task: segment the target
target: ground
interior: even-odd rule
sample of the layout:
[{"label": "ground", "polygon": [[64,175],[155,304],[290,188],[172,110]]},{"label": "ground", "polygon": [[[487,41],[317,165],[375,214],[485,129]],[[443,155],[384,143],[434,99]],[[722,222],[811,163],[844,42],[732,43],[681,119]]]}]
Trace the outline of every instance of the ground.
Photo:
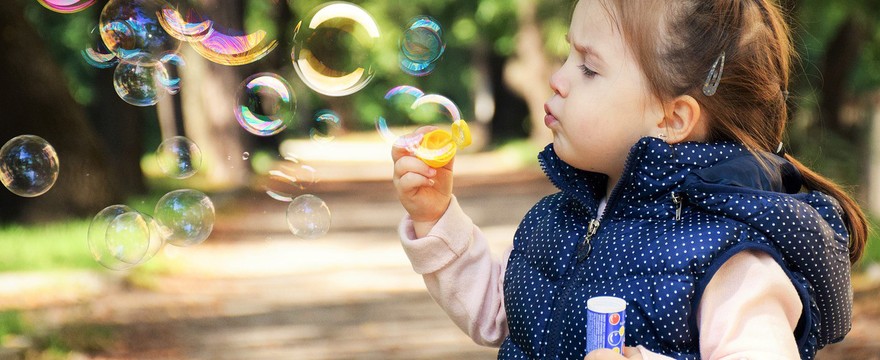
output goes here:
[{"label": "ground", "polygon": [[[389,180],[323,181],[308,190],[324,199],[333,213],[333,228],[324,238],[310,240],[295,239],[284,222],[285,205],[257,191],[213,196],[218,210],[217,226],[207,242],[190,248],[167,247],[160,256],[174,265],[172,273],[139,281],[120,273],[102,272],[69,272],[61,274],[7,274],[0,276],[0,309],[22,309],[27,319],[49,334],[53,332],[80,351],[73,358],[96,359],[495,359],[496,350],[473,344],[441,311],[426,292],[420,277],[413,272],[399,244],[395,228],[403,213]],[[537,170],[525,170],[489,175],[463,175],[457,178],[456,192],[462,206],[490,237],[493,250],[500,253],[509,243],[519,219],[539,198],[555,190]],[[822,351],[818,359],[880,359],[880,284],[863,275],[856,283],[854,329],[846,341]]]}]

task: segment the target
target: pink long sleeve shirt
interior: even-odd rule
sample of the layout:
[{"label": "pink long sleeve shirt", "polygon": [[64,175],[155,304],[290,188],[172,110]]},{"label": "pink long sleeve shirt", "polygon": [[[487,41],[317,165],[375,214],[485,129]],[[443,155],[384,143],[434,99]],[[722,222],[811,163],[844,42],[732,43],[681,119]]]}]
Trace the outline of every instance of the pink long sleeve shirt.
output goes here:
[{"label": "pink long sleeve shirt", "polygon": [[[802,311],[802,304],[794,287],[779,265],[767,253],[747,251],[728,259],[713,277],[703,295],[697,312],[701,357],[706,359],[799,359],[794,333]],[[508,334],[507,320],[504,306],[503,289],[504,273],[510,249],[498,259],[490,251],[487,240],[481,231],[462,210],[454,197],[445,214],[426,236],[417,238],[410,218],[404,218],[399,229],[403,247],[415,271],[423,276],[427,288],[432,297],[446,312],[453,322],[478,344],[498,347]],[[639,351],[644,359],[671,359],[640,346]]]}]

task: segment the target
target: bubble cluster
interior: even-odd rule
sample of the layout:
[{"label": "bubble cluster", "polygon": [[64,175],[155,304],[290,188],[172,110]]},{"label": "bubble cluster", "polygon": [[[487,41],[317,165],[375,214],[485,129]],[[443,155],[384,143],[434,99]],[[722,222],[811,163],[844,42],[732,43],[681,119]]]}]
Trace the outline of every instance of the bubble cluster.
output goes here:
[{"label": "bubble cluster", "polygon": [[255,135],[262,136],[269,136],[274,135],[282,131],[291,123],[295,116],[296,104],[295,94],[286,80],[276,74],[268,73],[260,73],[248,77],[239,88],[234,109],[235,116],[242,128]]},{"label": "bubble cluster", "polygon": [[8,189],[15,194],[22,197],[35,197],[43,194],[50,190],[57,180],[59,172],[59,159],[54,147],[41,137],[30,135],[22,135],[14,138],[5,143],[0,150],[0,181]]},{"label": "bubble cluster", "polygon": [[310,138],[316,142],[325,143],[335,140],[336,135],[341,129],[341,121],[338,115],[334,112],[330,110],[321,110],[316,113],[314,119],[313,126],[310,130]]},{"label": "bubble cluster", "polygon": [[414,76],[424,76],[429,74],[436,68],[436,63],[441,57],[445,51],[446,46],[443,40],[441,27],[435,19],[429,16],[419,16],[410,21],[399,42],[399,57],[401,69],[407,73]]},{"label": "bubble cluster", "polygon": [[159,166],[163,173],[172,178],[179,179],[183,179],[191,177],[200,169],[202,161],[202,154],[200,148],[191,140],[185,137],[177,136],[164,140],[156,150],[156,158]]},{"label": "bubble cluster", "polygon": [[101,265],[112,270],[124,270],[143,263],[154,257],[164,244],[164,240],[160,236],[156,223],[152,217],[141,213],[125,205],[111,205],[100,211],[92,220],[88,229],[87,242],[93,258]]},{"label": "bubble cluster", "polygon": [[213,230],[215,218],[215,209],[213,203],[207,195],[196,190],[184,189],[172,191],[164,195],[157,203],[155,207],[154,216],[158,224],[158,228],[161,235],[168,243],[177,246],[185,247],[199,244],[206,240]]},{"label": "bubble cluster", "polygon": [[166,6],[159,13],[159,23],[171,37],[187,42],[198,54],[210,61],[224,65],[242,65],[251,63],[263,58],[276,48],[278,44],[276,40],[268,40],[266,32],[261,29],[250,34],[236,34],[230,31],[221,31],[212,20],[202,20],[199,16],[191,13],[187,20],[174,8]]},{"label": "bubble cluster", "polygon": [[38,0],[38,2],[46,8],[53,11],[60,13],[73,13],[81,11],[93,5],[96,0]]},{"label": "bubble cluster", "polygon": [[163,0],[110,0],[101,12],[99,26],[101,30],[101,36],[107,48],[119,58],[124,60],[137,54],[145,54],[152,61],[158,61],[164,53],[177,51],[181,42],[163,30],[158,19],[159,14],[165,6],[170,6]]},{"label": "bubble cluster", "polygon": [[323,200],[316,196],[309,194],[296,197],[289,205],[286,214],[289,228],[294,235],[300,238],[307,239],[315,239],[324,236],[329,230],[331,223],[331,216],[330,209]]},{"label": "bubble cluster", "polygon": [[374,18],[363,8],[347,2],[331,2],[314,9],[304,20],[299,22],[295,29],[291,58],[295,69],[302,81],[314,91],[329,96],[344,96],[352,94],[364,88],[374,77],[374,48],[380,36],[380,30]]}]

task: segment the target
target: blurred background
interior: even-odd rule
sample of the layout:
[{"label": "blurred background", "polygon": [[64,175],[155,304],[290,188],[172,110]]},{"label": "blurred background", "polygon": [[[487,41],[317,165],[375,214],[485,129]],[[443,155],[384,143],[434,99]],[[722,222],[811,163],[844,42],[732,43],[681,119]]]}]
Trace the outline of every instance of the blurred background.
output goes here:
[{"label": "blurred background", "polygon": [[[465,209],[492,239],[492,247],[499,252],[508,247],[517,223],[536,200],[555,191],[541,173],[534,156],[551,138],[543,123],[543,104],[550,94],[548,79],[568,51],[564,38],[573,2],[566,0],[429,0],[353,1],[372,19],[342,22],[336,29],[340,34],[353,25],[367,28],[370,50],[321,49],[321,33],[310,43],[297,28],[315,17],[315,10],[335,3],[310,0],[202,0],[161,2],[178,11],[188,23],[174,28],[190,37],[170,40],[172,49],[161,49],[164,85],[147,104],[123,99],[118,89],[128,86],[120,67],[144,68],[145,64],[116,58],[101,34],[113,16],[159,0],[8,0],[0,2],[0,145],[21,135],[37,135],[52,145],[60,162],[57,181],[45,194],[28,198],[0,188],[0,359],[392,359],[494,358],[494,350],[473,345],[433,303],[399,247],[395,226],[404,213],[392,191],[389,134],[401,135],[424,123],[391,115],[398,110],[389,94],[403,85],[443,97],[434,115],[447,127],[452,103],[472,130],[474,143],[456,156],[456,192]],[[800,58],[791,91],[791,117],[785,146],[805,164],[847,186],[869,214],[880,214],[880,123],[880,4],[873,0],[781,0],[790,17]],[[213,214],[199,223],[211,233],[204,242],[184,247],[166,244],[147,260],[115,270],[89,250],[90,226],[101,210],[116,203],[157,218],[165,194],[180,189],[194,189],[210,198]],[[867,255],[855,268],[855,324],[848,340],[820,352],[820,359],[880,359],[880,304],[880,246],[872,229]],[[236,113],[249,80],[268,73],[284,80],[292,92],[292,120],[276,132],[257,134]],[[367,70],[349,92],[331,89],[291,60],[308,58],[303,49],[341,60],[337,67]],[[182,135],[198,146],[201,162],[192,177],[174,177],[158,165],[160,144]],[[304,237],[298,231],[293,206],[300,195],[313,195],[331,221]],[[217,41],[247,52],[219,53],[193,29],[204,19],[228,36]],[[427,61],[408,62],[401,55],[410,43],[423,46],[413,26],[432,34]],[[167,25],[144,30],[161,35]],[[373,21],[379,34],[368,30]]]}]

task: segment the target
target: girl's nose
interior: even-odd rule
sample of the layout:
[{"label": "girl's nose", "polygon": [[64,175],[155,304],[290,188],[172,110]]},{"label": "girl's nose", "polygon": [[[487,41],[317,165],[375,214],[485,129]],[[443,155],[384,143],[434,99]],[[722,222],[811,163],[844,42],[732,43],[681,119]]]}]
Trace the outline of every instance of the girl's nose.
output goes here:
[{"label": "girl's nose", "polygon": [[568,89],[563,74],[563,68],[559,69],[551,75],[550,80],[550,86],[553,91],[557,94],[562,97],[567,97],[567,93]]}]

